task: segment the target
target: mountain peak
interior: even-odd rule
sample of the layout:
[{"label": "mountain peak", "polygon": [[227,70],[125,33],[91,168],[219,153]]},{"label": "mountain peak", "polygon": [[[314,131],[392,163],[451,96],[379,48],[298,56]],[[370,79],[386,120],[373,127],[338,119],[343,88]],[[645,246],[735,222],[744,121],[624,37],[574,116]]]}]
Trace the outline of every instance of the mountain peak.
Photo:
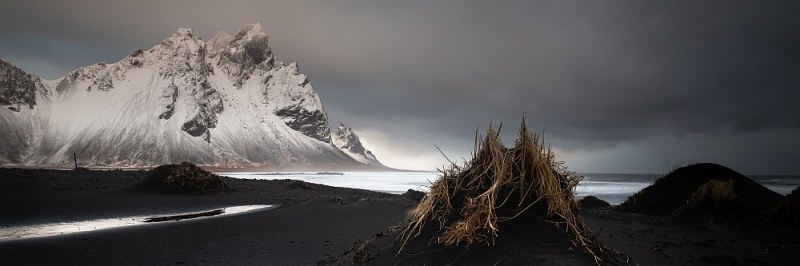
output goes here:
[{"label": "mountain peak", "polygon": [[237,34],[235,39],[238,40],[250,40],[262,37],[266,37],[266,35],[263,31],[262,27],[260,23],[251,23],[253,24],[248,24],[243,27]]},{"label": "mountain peak", "polygon": [[211,54],[213,56],[219,55],[219,60],[217,64],[229,77],[236,87],[241,87],[243,83],[247,81],[257,67],[267,71],[274,67],[275,59],[269,46],[267,35],[263,32],[260,23],[245,25],[234,38],[229,41],[225,35],[221,35],[213,40]]},{"label": "mountain peak", "polygon": [[176,33],[173,34],[173,36],[181,36],[194,37],[194,34],[192,29],[190,28],[179,28]]},{"label": "mountain peak", "polygon": [[202,49],[205,44],[199,37],[200,36],[195,35],[191,28],[179,28],[176,32],[166,39],[161,42],[161,44],[155,46],[154,48],[159,47],[159,46],[167,51],[162,51],[168,54],[167,57],[172,57],[172,52],[178,49],[183,49],[187,48],[193,53],[198,53],[200,49]]},{"label": "mountain peak", "polygon": [[234,37],[227,32],[223,31],[218,31],[207,43],[210,54],[215,55],[221,50],[227,47],[233,41]]},{"label": "mountain peak", "polygon": [[250,23],[245,25],[240,31],[256,32],[260,32],[263,33],[263,31],[262,27],[260,23],[256,22],[257,23]]},{"label": "mountain peak", "polygon": [[351,128],[345,126],[344,122],[340,122],[336,132],[333,137],[332,141],[335,146],[343,151],[356,160],[365,164],[375,166],[383,166],[377,159],[373,153],[365,148],[356,134]]},{"label": "mountain peak", "polygon": [[0,106],[5,107],[12,111],[19,112],[24,105],[27,105],[29,109],[32,109],[36,103],[36,90],[38,81],[38,78],[25,72],[12,64],[0,59]]},{"label": "mountain peak", "polygon": [[[365,150],[352,156],[331,144],[331,130],[323,104],[305,74],[299,72],[295,64],[284,65],[275,59],[259,24],[246,25],[235,37],[222,31],[206,43],[189,28],[179,29],[160,43],[147,50],[135,50],[118,62],[94,64],[77,69],[56,82],[44,83],[0,59],[0,135],[0,142],[14,145],[0,145],[0,166],[10,164],[62,166],[75,154],[91,166],[143,167],[173,162],[190,161],[203,165],[226,167],[258,166],[263,167],[302,166],[375,166]],[[57,97],[49,98],[48,89],[55,89]]]}]

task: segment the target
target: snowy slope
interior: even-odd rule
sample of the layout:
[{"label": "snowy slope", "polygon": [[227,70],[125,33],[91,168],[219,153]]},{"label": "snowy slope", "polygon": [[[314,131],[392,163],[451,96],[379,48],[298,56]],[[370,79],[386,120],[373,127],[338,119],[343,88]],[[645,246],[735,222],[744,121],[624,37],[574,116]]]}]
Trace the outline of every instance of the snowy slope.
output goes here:
[{"label": "snowy slope", "polygon": [[15,111],[3,107],[0,116],[3,136],[0,141],[24,143],[1,151],[0,163],[52,166],[70,165],[72,153],[76,153],[82,165],[99,167],[141,167],[188,161],[203,165],[226,167],[271,167],[294,166],[343,167],[364,165],[332,144],[326,113],[318,96],[304,74],[300,73],[296,63],[285,64],[275,59],[259,24],[246,25],[236,36],[220,33],[206,43],[189,29],[180,29],[170,37],[148,50],[136,50],[119,62],[110,64],[100,63],[78,69],[57,80],[39,83],[41,93],[36,94],[36,106]]},{"label": "snowy slope", "polygon": [[341,121],[333,138],[333,144],[349,155],[351,157],[362,163],[377,167],[386,167],[378,161],[375,155],[364,147],[356,133],[350,128],[345,126]]},{"label": "snowy slope", "polygon": [[43,126],[47,123],[46,116],[40,113],[49,113],[49,99],[50,93],[39,78],[26,73],[15,66],[0,59],[0,164],[21,163],[28,154],[31,145],[40,139]]}]

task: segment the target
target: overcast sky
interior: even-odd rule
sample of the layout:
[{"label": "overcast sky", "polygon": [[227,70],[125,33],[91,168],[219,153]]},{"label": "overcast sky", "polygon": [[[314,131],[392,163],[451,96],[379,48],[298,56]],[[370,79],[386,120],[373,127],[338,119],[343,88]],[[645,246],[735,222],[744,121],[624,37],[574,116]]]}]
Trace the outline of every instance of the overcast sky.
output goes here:
[{"label": "overcast sky", "polygon": [[29,72],[47,79],[57,78],[76,68],[98,62],[116,62],[135,49],[152,47],[181,27],[190,27],[207,40],[220,30],[234,33],[246,23],[261,22],[279,61],[297,61],[319,93],[333,125],[343,121],[353,128],[385,164],[399,168],[432,169],[446,162],[433,145],[438,145],[451,159],[469,157],[476,127],[484,131],[490,120],[504,122],[505,144],[512,145],[514,132],[524,112],[535,131],[544,131],[548,141],[570,168],[580,172],[662,173],[675,165],[704,161],[718,162],[748,174],[799,174],[800,166],[800,1],[757,1],[387,1],[65,1],[3,0],[0,4],[0,56]]}]

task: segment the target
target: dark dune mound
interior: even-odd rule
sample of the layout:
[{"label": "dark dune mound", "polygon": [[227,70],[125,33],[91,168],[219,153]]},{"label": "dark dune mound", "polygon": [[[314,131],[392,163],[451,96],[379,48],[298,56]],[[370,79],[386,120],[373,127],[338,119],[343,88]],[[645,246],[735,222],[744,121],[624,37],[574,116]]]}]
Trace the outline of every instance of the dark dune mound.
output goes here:
[{"label": "dark dune mound", "polygon": [[782,199],[781,195],[768,189],[749,178],[731,169],[721,165],[710,163],[701,163],[679,168],[660,178],[652,185],[643,189],[630,197],[623,203],[615,207],[615,210],[625,212],[653,214],[669,214],[684,206],[692,195],[702,186],[712,180],[732,182],[733,190],[738,197],[739,202],[755,210],[764,210],[775,204]]},{"label": "dark dune mound", "polygon": [[672,213],[672,218],[688,218],[702,223],[702,219],[697,216],[712,216],[726,218],[730,220],[739,222],[752,221],[756,218],[757,211],[747,205],[736,192],[733,180],[730,179],[725,181],[717,180],[710,180],[706,183],[698,188],[693,194],[688,197],[685,204]]},{"label": "dark dune mound", "polygon": [[[534,215],[523,214],[516,219],[503,224],[493,245],[477,244],[471,246],[457,245],[447,246],[436,242],[437,231],[427,229],[401,249],[402,226],[389,229],[368,240],[356,243],[354,248],[339,258],[326,262],[333,265],[598,265],[591,256],[573,246],[573,236],[563,230],[554,229],[552,225],[544,221],[530,222],[541,218]],[[627,257],[620,254],[612,255],[613,251],[603,251],[605,259],[599,263],[604,265],[625,264]]]},{"label": "dark dune mound", "polygon": [[425,196],[425,192],[415,190],[411,189],[408,189],[402,196],[408,199],[416,202],[420,202],[424,197]]},{"label": "dark dune mound", "polygon": [[354,248],[340,256],[326,262],[331,264],[412,265],[443,265],[452,264],[485,265],[567,265],[624,264],[632,261],[625,256],[605,248],[585,226],[579,214],[573,191],[581,177],[569,171],[560,163],[555,162],[553,152],[543,147],[538,135],[528,131],[523,122],[516,145],[510,149],[503,147],[496,132],[491,127],[481,142],[477,141],[473,159],[463,166],[453,165],[451,169],[445,170],[412,213],[409,221],[378,234],[373,238],[356,244]]},{"label": "dark dune mound", "polygon": [[594,196],[587,196],[578,201],[578,204],[581,209],[610,209],[611,205],[607,202],[600,199]]},{"label": "dark dune mound", "polygon": [[169,176],[177,165],[163,165],[152,169],[149,171],[137,182],[123,189],[126,191],[135,192],[167,192],[165,181],[167,176]]},{"label": "dark dune mound", "polygon": [[314,186],[314,184],[307,182],[299,180],[291,180],[291,182],[289,186],[289,188],[293,189],[312,190],[313,190]]},{"label": "dark dune mound", "polygon": [[800,187],[795,189],[775,206],[767,212],[767,218],[770,223],[785,226],[800,226]]},{"label": "dark dune mound", "polygon": [[227,190],[227,185],[220,177],[202,169],[190,163],[184,162],[178,165],[162,165],[151,170],[138,182],[124,189],[131,192],[152,193],[168,192],[171,193],[194,192],[218,192]]},{"label": "dark dune mound", "polygon": [[739,201],[739,196],[736,194],[732,180],[720,181],[722,180],[709,180],[708,182],[701,186],[691,195],[689,197],[686,202],[682,207],[697,208],[713,208],[717,206],[733,203]]}]

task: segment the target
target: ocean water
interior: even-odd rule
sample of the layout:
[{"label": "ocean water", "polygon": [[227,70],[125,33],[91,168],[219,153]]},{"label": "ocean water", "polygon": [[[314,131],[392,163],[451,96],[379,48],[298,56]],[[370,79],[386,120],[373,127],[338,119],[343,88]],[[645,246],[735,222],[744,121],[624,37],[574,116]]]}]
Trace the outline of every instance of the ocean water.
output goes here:
[{"label": "ocean water", "polygon": [[[356,188],[397,194],[401,194],[410,189],[427,191],[431,183],[439,177],[439,172],[340,172],[336,173],[322,172],[217,172],[216,174],[235,178],[272,180],[279,179],[288,179],[299,180],[332,186]],[[593,195],[612,204],[619,204],[627,198],[640,190],[652,184],[661,175],[651,174],[582,174],[584,178],[575,189],[578,197]],[[750,176],[756,181],[770,189],[784,195],[789,193],[800,185],[800,176]]]},{"label": "ocean water", "polygon": [[279,180],[284,179],[300,180],[308,182],[332,186],[364,189],[389,193],[398,194],[404,193],[409,189],[427,191],[431,183],[435,181],[438,176],[438,172],[422,172],[410,171],[408,172],[215,172],[215,174],[236,178],[247,179]]},{"label": "ocean water", "polygon": [[585,177],[576,188],[577,197],[594,196],[608,202],[613,205],[621,203],[628,197],[653,183],[661,175],[647,174],[581,174]]},{"label": "ocean water", "polygon": [[800,185],[800,175],[783,176],[767,175],[755,175],[750,177],[752,179],[770,189],[784,195],[791,193],[791,191],[799,187]]}]

